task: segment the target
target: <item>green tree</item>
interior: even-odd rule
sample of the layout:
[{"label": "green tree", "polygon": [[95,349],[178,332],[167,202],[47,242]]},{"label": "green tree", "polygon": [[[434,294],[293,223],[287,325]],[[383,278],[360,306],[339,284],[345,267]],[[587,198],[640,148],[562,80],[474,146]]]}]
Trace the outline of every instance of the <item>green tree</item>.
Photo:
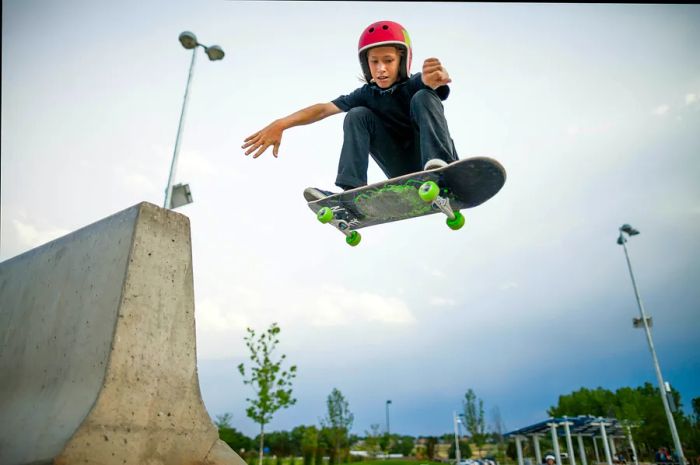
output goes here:
[{"label": "green tree", "polygon": [[292,447],[291,434],[286,431],[276,431],[265,434],[265,442],[271,453],[279,457],[287,457],[292,455]]},{"label": "green tree", "polygon": [[233,418],[232,414],[227,412],[221,415],[217,415],[215,420],[214,423],[218,428],[225,427],[230,428],[231,426],[231,422]]},{"label": "green tree", "polygon": [[282,364],[287,356],[283,354],[275,361],[272,357],[279,341],[278,336],[281,330],[277,324],[273,323],[266,331],[257,337],[254,330],[247,328],[246,345],[250,352],[251,368],[247,371],[250,377],[246,378],[246,370],[243,362],[237,367],[244,380],[244,384],[251,386],[255,394],[255,398],[246,398],[249,405],[246,411],[247,416],[260,425],[259,444],[259,465],[262,465],[264,445],[264,428],[272,419],[275,412],[282,408],[287,408],[297,402],[292,396],[292,381],[296,376],[296,366],[292,366],[287,370],[282,370]]},{"label": "green tree", "polygon": [[435,446],[437,445],[438,441],[437,437],[431,436],[425,438],[426,440],[426,452],[428,460],[433,460],[435,456]]},{"label": "green tree", "polygon": [[371,424],[370,427],[370,431],[365,431],[366,436],[365,443],[366,449],[370,457],[376,457],[381,450],[381,446],[382,434],[380,431],[380,424]]},{"label": "green tree", "polygon": [[340,463],[342,449],[348,444],[348,435],[354,420],[354,416],[349,410],[349,404],[340,390],[334,388],[327,398],[327,412],[326,416],[321,422],[323,427],[327,429],[329,434],[333,453],[332,461],[336,464]]},{"label": "green tree", "polygon": [[[639,456],[651,460],[657,447],[667,444],[672,444],[672,439],[658,389],[648,382],[643,385],[635,388],[629,387],[620,388],[615,392],[599,387],[595,389],[582,388],[569,394],[560,396],[558,404],[548,409],[548,414],[553,417],[587,415],[606,417],[612,417],[622,420],[629,421],[640,426],[632,430]],[[681,437],[682,442],[692,442],[694,429],[690,420],[683,414],[680,394],[672,388],[671,395],[678,409],[673,415]]]},{"label": "green tree", "polygon": [[[471,457],[472,453],[471,448],[468,441],[460,439],[459,441],[460,457],[463,460]],[[456,448],[454,442],[454,436],[452,436],[451,439],[449,453],[449,459],[456,459]]]},{"label": "green tree", "polygon": [[397,453],[401,454],[406,457],[410,456],[412,455],[415,443],[415,438],[411,436],[399,436],[397,435],[392,448],[390,451],[392,453]]},{"label": "green tree", "polygon": [[486,429],[484,415],[483,401],[477,398],[472,388],[467,390],[463,404],[465,423],[465,427],[470,434],[473,441],[479,450],[479,454],[481,455],[481,450],[486,440]]},{"label": "green tree", "polygon": [[216,421],[214,422],[218,429],[219,433],[219,438],[225,442],[235,451],[242,455],[252,447],[253,440],[231,426],[231,421],[233,417],[229,412],[222,415],[217,415]]},{"label": "green tree", "polygon": [[303,459],[303,465],[312,465],[317,451],[319,439],[319,432],[316,426],[310,426],[306,427],[303,427],[303,433],[301,441],[301,452]]}]

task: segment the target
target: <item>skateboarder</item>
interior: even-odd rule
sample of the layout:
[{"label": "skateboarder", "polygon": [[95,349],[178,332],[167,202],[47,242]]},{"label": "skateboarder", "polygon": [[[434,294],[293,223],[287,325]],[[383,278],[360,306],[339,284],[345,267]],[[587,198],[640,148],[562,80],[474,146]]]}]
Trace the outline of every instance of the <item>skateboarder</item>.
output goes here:
[{"label": "skateboarder", "polygon": [[[277,157],[283,131],[291,127],[313,123],[340,112],[346,112],[343,129],[344,137],[335,184],[344,190],[366,185],[369,154],[389,178],[445,165],[458,159],[453,141],[450,136],[442,103],[448,96],[450,90],[447,84],[451,82],[448,72],[437,58],[429,58],[424,61],[421,73],[411,75],[412,48],[408,33],[400,24],[390,21],[379,21],[368,26],[361,34],[358,46],[359,59],[366,84],[347,95],[343,95],[330,102],[312,105],[273,122],[244,140],[245,155],[253,154],[256,159],[272,145],[273,155]],[[308,188],[303,193],[308,202],[333,194],[316,188]]]}]

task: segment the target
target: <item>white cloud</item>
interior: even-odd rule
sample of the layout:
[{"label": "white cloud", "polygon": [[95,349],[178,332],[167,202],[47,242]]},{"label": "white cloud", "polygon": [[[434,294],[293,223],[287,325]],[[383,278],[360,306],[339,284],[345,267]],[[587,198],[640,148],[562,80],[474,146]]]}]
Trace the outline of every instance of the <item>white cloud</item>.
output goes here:
[{"label": "white cloud", "polygon": [[685,103],[686,105],[690,105],[694,104],[698,102],[698,95],[694,93],[687,93],[685,97]]},{"label": "white cloud", "polygon": [[575,136],[579,134],[581,130],[579,126],[577,125],[570,125],[567,129],[567,134],[571,136]]},{"label": "white cloud", "polygon": [[602,134],[607,132],[616,127],[616,123],[611,121],[605,121],[595,124],[583,125],[575,124],[571,124],[567,127],[566,131],[567,135],[574,137],[581,135],[589,136]]},{"label": "white cloud", "polygon": [[370,292],[359,292],[339,286],[324,286],[319,288],[301,287],[293,282],[272,291],[252,282],[246,284],[242,282],[224,295],[204,297],[196,302],[196,316],[199,357],[206,359],[217,358],[228,352],[232,341],[240,341],[244,337],[246,328],[260,329],[268,327],[274,321],[287,330],[303,328],[302,335],[311,330],[323,328],[344,331],[365,331],[368,326],[394,326],[405,327],[415,323],[416,319],[406,303],[398,298]]},{"label": "white cloud", "polygon": [[508,290],[518,288],[519,286],[517,283],[513,282],[508,282],[501,284],[499,287],[500,290]]},{"label": "white cloud", "polygon": [[138,194],[151,193],[157,191],[157,188],[152,178],[144,175],[140,173],[128,173],[124,175],[124,182],[127,189],[131,192],[140,193]]},{"label": "white cloud", "polygon": [[510,289],[516,289],[520,286],[517,285],[519,284],[512,281],[509,281],[509,282],[501,284],[499,287],[500,290],[505,291],[509,290]]},{"label": "white cloud", "polygon": [[184,177],[189,177],[189,176],[206,178],[217,174],[217,171],[211,162],[198,151],[194,150],[181,150],[178,159],[177,173],[182,175]]},{"label": "white cloud", "polygon": [[652,111],[653,114],[659,116],[664,116],[669,113],[670,109],[670,106],[666,104],[661,104],[663,105],[660,105]]},{"label": "white cloud", "polygon": [[395,297],[389,297],[369,292],[357,292],[337,286],[324,288],[319,291],[314,291],[315,295],[306,315],[313,326],[343,326],[361,322],[392,324],[410,324],[415,322],[415,318],[405,302]]},{"label": "white cloud", "polygon": [[250,321],[245,315],[234,311],[225,312],[220,304],[210,299],[206,299],[196,303],[196,315],[198,328],[205,332],[210,331],[244,331],[246,327],[250,326]]},{"label": "white cloud", "polygon": [[15,228],[19,242],[23,246],[31,249],[68,234],[70,231],[58,228],[49,228],[42,230],[39,229],[35,226],[13,218],[12,222]]},{"label": "white cloud", "polygon": [[442,270],[425,267],[426,272],[431,276],[439,278],[443,278],[447,276],[446,275]]},{"label": "white cloud", "polygon": [[446,298],[442,297],[432,297],[429,302],[431,306],[445,307],[448,306],[455,306],[457,302],[453,299]]}]

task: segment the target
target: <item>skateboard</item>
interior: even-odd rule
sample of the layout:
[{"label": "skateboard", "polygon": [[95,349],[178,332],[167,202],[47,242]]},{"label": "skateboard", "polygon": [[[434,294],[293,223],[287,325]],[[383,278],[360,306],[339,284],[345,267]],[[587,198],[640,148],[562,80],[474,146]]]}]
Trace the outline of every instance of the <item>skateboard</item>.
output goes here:
[{"label": "skateboard", "polygon": [[496,195],[505,183],[506,173],[502,165],[496,160],[486,157],[473,157],[453,162],[446,166],[404,175],[342,192],[320,199],[308,202],[309,208],[314,212],[321,223],[332,225],[346,236],[346,242],[353,247],[360,243],[361,235],[357,230],[366,227],[439,213],[446,215],[446,223],[452,230],[459,230],[466,222],[461,210],[476,207]]}]

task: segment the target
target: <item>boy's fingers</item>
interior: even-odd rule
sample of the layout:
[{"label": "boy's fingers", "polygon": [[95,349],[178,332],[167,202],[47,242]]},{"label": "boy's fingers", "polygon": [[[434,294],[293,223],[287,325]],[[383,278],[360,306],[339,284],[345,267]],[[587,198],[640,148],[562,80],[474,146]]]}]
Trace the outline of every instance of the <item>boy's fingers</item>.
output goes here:
[{"label": "boy's fingers", "polygon": [[262,145],[257,152],[253,156],[254,159],[259,157],[267,148],[269,146],[265,145]]},{"label": "boy's fingers", "polygon": [[246,148],[253,145],[258,141],[260,137],[259,132],[255,134],[250,136],[244,140],[244,144],[241,148]]},{"label": "boy's fingers", "polygon": [[261,133],[259,132],[257,132],[253,134],[244,139],[244,142],[247,142],[252,139],[256,137]]}]

